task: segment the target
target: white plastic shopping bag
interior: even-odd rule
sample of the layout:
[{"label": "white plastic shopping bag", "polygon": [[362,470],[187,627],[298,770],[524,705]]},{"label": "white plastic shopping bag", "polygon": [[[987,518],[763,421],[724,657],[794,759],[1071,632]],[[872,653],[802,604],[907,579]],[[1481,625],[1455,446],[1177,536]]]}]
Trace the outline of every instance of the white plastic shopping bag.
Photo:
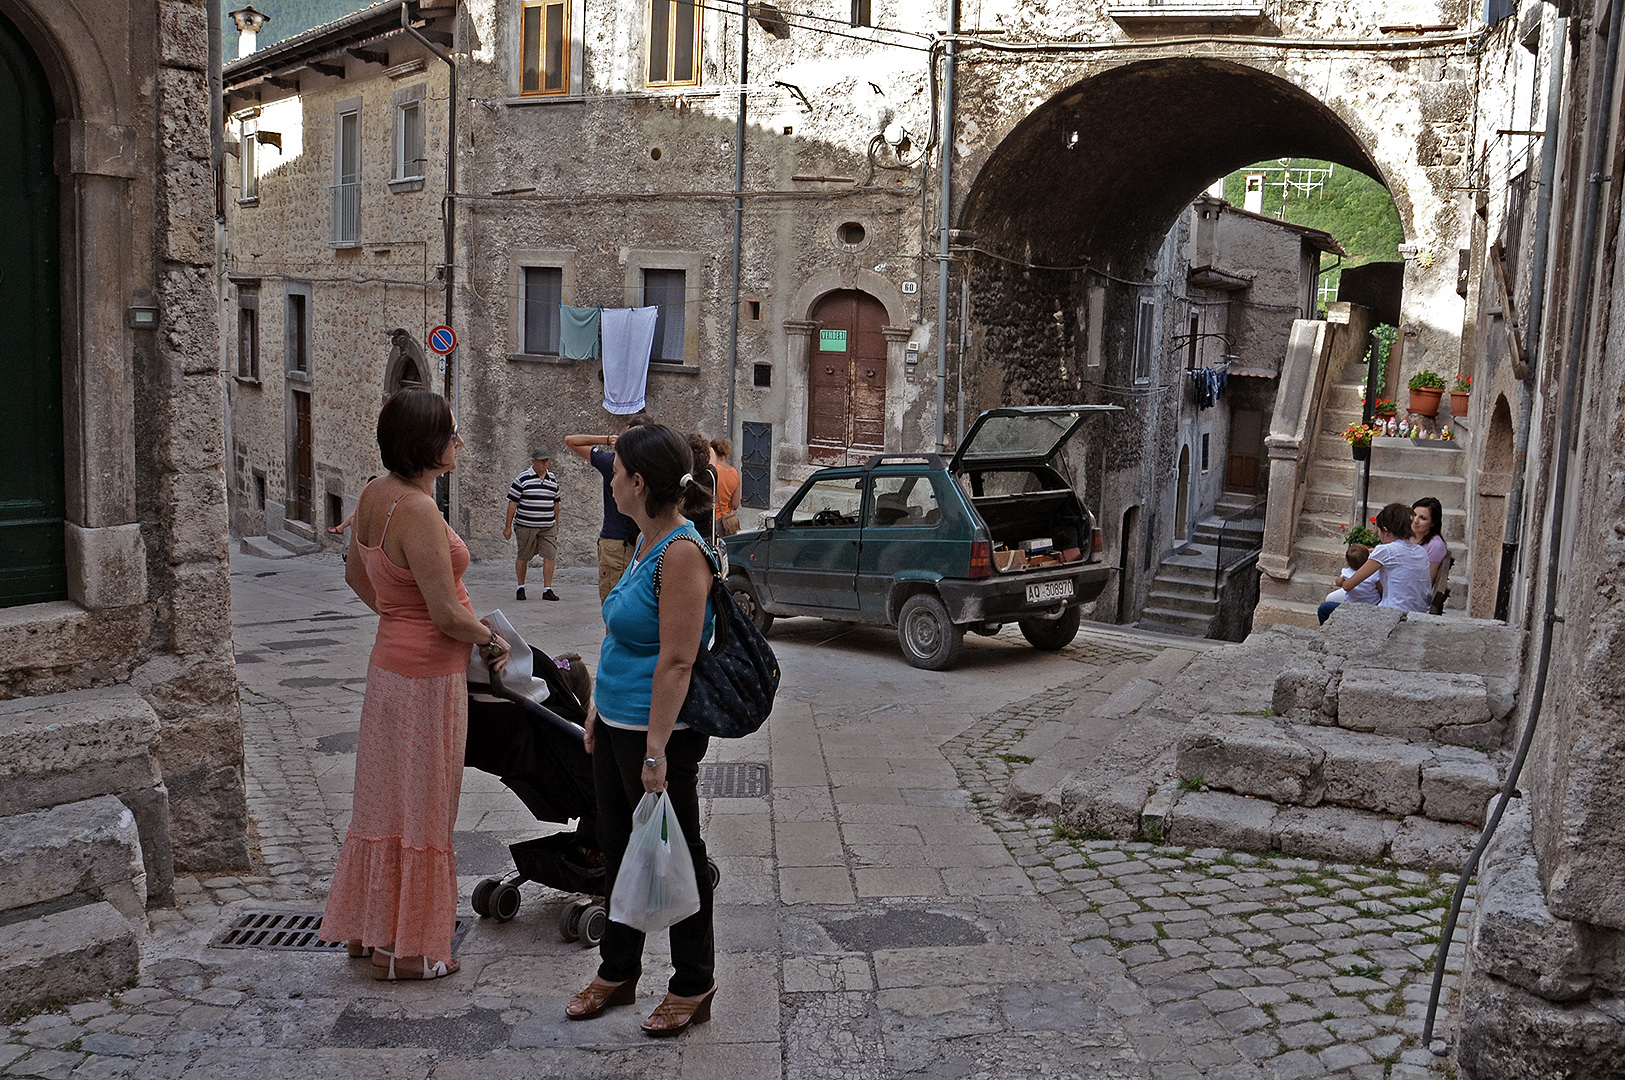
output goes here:
[{"label": "white plastic shopping bag", "polygon": [[633,815],[633,827],[610,900],[609,919],[647,933],[664,929],[699,911],[700,899],[692,858],[667,793],[645,793]]}]

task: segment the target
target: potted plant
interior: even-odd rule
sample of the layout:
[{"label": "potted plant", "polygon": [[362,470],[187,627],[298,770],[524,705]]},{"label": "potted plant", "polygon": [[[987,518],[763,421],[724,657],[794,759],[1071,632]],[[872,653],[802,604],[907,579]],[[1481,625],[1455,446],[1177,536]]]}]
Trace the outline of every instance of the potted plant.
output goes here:
[{"label": "potted plant", "polygon": [[1386,419],[1397,415],[1397,404],[1392,399],[1384,398],[1378,398],[1372,406],[1373,415],[1378,418]]},{"label": "potted plant", "polygon": [[1472,377],[1468,375],[1460,375],[1455,378],[1451,393],[1451,415],[1457,417],[1462,417],[1468,414]]},{"label": "potted plant", "polygon": [[[1379,545],[1381,541],[1376,533],[1364,525],[1356,525],[1351,529],[1346,525],[1339,525],[1343,533],[1343,541],[1345,545],[1360,544],[1373,548]],[[1371,521],[1375,521],[1374,517]]]},{"label": "potted plant", "polygon": [[1441,375],[1428,369],[1423,369],[1411,377],[1408,383],[1410,393],[1409,412],[1430,418],[1436,416],[1446,385]]},{"label": "potted plant", "polygon": [[1353,458],[1359,461],[1368,460],[1372,439],[1381,433],[1375,425],[1350,424],[1341,435],[1350,445]]}]

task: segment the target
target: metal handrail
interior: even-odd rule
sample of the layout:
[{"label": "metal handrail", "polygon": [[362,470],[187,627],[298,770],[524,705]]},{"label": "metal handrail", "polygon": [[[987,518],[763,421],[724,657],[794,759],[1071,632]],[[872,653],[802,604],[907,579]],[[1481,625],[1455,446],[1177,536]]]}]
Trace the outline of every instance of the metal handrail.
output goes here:
[{"label": "metal handrail", "polygon": [[1262,531],[1259,541],[1248,546],[1241,555],[1227,566],[1224,556],[1225,542],[1225,532],[1233,522],[1249,519],[1262,519],[1264,509],[1267,505],[1268,499],[1260,499],[1246,509],[1226,517],[1221,522],[1216,553],[1214,588],[1215,598],[1220,594],[1224,571],[1241,563],[1249,555],[1262,549]]}]

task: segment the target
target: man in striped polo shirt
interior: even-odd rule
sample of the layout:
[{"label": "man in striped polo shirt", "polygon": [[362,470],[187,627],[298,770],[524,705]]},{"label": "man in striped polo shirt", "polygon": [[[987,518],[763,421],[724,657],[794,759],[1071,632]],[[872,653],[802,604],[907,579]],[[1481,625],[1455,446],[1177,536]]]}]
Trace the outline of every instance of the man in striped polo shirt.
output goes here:
[{"label": "man in striped polo shirt", "polygon": [[516,600],[526,600],[525,584],[529,561],[538,555],[542,556],[543,566],[544,600],[560,600],[551,587],[557,555],[556,535],[559,486],[557,478],[549,469],[549,451],[542,447],[533,448],[531,468],[514,479],[508,493],[507,516],[503,533],[505,540],[518,534],[518,550],[515,564],[517,581]]}]

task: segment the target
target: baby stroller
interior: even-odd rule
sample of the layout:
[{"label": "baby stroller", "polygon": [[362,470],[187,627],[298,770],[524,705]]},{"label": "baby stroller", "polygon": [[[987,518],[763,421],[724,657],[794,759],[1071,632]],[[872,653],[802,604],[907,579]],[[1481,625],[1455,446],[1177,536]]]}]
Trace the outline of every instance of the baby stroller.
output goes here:
[{"label": "baby stroller", "polygon": [[[569,688],[553,659],[529,646],[498,611],[489,618],[512,648],[505,673],[490,670],[477,649],[472,651],[468,674],[469,719],[464,764],[498,776],[538,820],[564,824],[578,818],[577,829],[509,845],[516,869],[506,876],[481,880],[472,893],[475,914],[505,923],[517,915],[522,901],[519,886],[530,880],[577,896],[562,911],[559,927],[564,940],[597,946],[608,923],[604,862],[596,836],[596,802],[591,758],[583,746],[586,709]],[[714,861],[708,866],[714,888],[720,876]]]},{"label": "baby stroller", "polygon": [[477,915],[505,922],[515,917],[521,904],[520,885],[531,880],[562,891],[580,894],[565,907],[559,927],[565,939],[596,946],[608,921],[603,858],[597,849],[592,762],[583,745],[586,710],[566,685],[551,657],[528,647],[497,612],[492,620],[513,648],[507,674],[491,671],[481,659],[470,660],[469,719],[464,764],[497,775],[538,820],[565,823],[578,818],[577,829],[509,845],[516,871],[501,877],[482,880],[473,890],[472,905]]}]

